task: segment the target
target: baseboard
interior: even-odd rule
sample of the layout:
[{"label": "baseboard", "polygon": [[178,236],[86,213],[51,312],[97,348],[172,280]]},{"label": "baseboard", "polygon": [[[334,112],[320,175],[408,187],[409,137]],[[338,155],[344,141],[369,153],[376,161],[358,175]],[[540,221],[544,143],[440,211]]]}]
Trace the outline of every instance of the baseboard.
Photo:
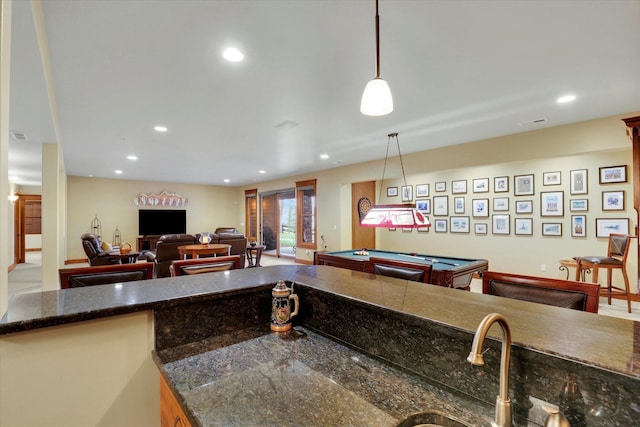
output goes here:
[{"label": "baseboard", "polygon": [[26,247],[25,252],[41,252],[42,250],[42,248],[27,248]]},{"label": "baseboard", "polygon": [[14,263],[8,266],[8,272],[11,272],[16,266],[16,264]]},{"label": "baseboard", "polygon": [[86,258],[82,258],[84,259],[75,259],[65,260],[64,263],[66,265],[71,264],[88,263],[88,259]]}]

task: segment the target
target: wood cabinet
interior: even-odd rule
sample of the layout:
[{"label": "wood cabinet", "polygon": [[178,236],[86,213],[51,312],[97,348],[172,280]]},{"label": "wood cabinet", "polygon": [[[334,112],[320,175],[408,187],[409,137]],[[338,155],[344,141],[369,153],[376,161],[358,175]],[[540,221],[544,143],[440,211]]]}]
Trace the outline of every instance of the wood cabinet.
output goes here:
[{"label": "wood cabinet", "polygon": [[161,427],[190,427],[192,426],[177,401],[171,390],[162,375],[160,378],[160,397],[161,419]]},{"label": "wood cabinet", "polygon": [[157,241],[162,236],[158,235],[151,235],[147,236],[137,237],[137,251],[140,252],[144,250],[155,250]]}]

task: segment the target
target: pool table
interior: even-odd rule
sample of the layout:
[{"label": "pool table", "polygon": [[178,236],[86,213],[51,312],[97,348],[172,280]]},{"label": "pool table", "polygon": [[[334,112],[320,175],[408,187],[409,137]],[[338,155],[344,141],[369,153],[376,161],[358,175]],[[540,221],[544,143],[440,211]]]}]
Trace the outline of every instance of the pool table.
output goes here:
[{"label": "pool table", "polygon": [[424,272],[423,282],[441,286],[468,290],[473,274],[482,272],[488,269],[488,261],[483,259],[456,258],[440,256],[366,249],[366,254],[362,254],[362,250],[354,249],[344,251],[322,252],[315,252],[314,257],[314,265],[328,265],[358,271],[374,273],[374,263],[384,263],[396,267],[403,267],[420,270]]}]

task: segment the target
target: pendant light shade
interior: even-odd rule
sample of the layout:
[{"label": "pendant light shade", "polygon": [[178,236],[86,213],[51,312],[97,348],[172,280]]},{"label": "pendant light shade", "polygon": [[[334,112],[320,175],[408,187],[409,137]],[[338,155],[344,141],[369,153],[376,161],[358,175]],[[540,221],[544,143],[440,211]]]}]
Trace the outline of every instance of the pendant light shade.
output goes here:
[{"label": "pendant light shade", "polygon": [[378,0],[376,0],[375,32],[376,34],[376,77],[367,83],[361,101],[361,105],[360,109],[362,114],[373,116],[380,116],[388,114],[393,111],[393,100],[388,83],[380,77],[380,36],[379,25]]},{"label": "pendant light shade", "polygon": [[380,116],[388,114],[393,111],[393,98],[389,86],[385,80],[379,77],[377,77],[368,82],[365,88],[362,98],[360,107],[362,114],[373,116]]}]

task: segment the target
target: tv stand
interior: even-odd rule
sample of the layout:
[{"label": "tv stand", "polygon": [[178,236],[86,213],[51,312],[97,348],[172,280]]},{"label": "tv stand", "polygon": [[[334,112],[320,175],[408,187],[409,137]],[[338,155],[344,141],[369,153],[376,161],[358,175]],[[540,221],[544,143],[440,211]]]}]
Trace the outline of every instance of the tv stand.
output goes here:
[{"label": "tv stand", "polygon": [[146,235],[137,238],[137,251],[140,252],[146,250],[155,250],[157,241],[162,235]]}]

